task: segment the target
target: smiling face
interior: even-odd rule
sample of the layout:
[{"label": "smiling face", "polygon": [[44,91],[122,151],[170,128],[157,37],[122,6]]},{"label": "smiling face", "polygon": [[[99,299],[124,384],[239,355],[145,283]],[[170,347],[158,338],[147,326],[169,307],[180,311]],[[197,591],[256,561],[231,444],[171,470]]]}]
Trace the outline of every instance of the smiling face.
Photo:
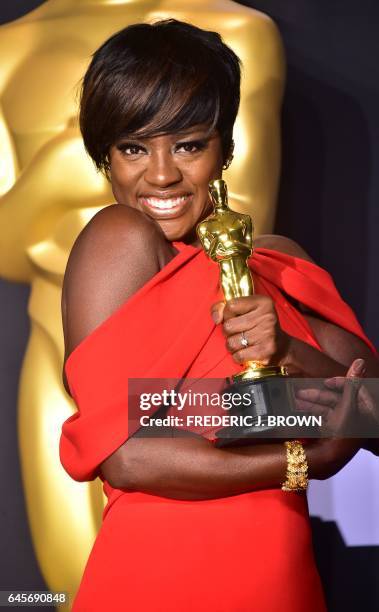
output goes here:
[{"label": "smiling face", "polygon": [[155,136],[148,138],[126,137],[119,140],[112,146],[109,153],[110,177],[113,192],[117,202],[138,209],[158,222],[168,241],[181,240],[193,244],[197,243],[196,232],[196,224],[208,215],[212,209],[208,194],[208,182],[222,176],[223,156],[220,136],[215,129],[210,135],[208,126],[200,125],[180,132]]}]

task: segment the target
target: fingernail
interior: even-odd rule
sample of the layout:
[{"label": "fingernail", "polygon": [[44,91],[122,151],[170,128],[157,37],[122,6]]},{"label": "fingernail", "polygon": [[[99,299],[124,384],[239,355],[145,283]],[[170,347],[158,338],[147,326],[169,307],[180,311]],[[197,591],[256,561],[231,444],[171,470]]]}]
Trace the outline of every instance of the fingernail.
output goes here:
[{"label": "fingernail", "polygon": [[220,323],[220,319],[221,320],[219,311],[215,310],[214,312],[213,310],[211,315],[213,320],[216,325]]},{"label": "fingernail", "polygon": [[362,359],[357,359],[354,363],[352,369],[352,375],[355,376],[362,376],[365,372],[366,370],[365,365],[365,361]]}]

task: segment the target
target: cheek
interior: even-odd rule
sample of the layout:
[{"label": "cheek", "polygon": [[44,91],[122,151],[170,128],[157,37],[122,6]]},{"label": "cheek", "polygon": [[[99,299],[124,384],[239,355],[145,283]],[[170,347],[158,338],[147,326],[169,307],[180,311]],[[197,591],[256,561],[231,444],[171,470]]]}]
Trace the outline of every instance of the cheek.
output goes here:
[{"label": "cheek", "polygon": [[123,188],[122,177],[120,177],[118,172],[113,168],[111,166],[110,173],[110,179],[112,191],[114,196],[117,201],[117,202],[122,203],[122,196]]},{"label": "cheek", "polygon": [[213,155],[205,156],[193,163],[187,168],[187,176],[195,187],[200,191],[208,193],[208,186],[210,181],[216,178],[220,178],[222,173],[222,160],[220,160]]},{"label": "cheek", "polygon": [[202,176],[203,181],[206,185],[207,191],[209,181],[216,178],[220,178],[222,174],[223,159],[222,157],[221,148],[218,143],[214,143],[212,147],[207,152],[199,169],[199,176]]},{"label": "cheek", "polygon": [[111,180],[111,184],[112,192],[117,203],[120,204],[125,204],[125,202],[123,196],[123,191],[121,187],[117,184],[117,182],[112,179]]},{"label": "cheek", "polygon": [[132,199],[131,196],[134,192],[135,180],[132,172],[128,169],[123,164],[115,162],[116,163],[111,164],[110,173],[110,178],[112,191],[118,203],[123,204],[130,203]]}]

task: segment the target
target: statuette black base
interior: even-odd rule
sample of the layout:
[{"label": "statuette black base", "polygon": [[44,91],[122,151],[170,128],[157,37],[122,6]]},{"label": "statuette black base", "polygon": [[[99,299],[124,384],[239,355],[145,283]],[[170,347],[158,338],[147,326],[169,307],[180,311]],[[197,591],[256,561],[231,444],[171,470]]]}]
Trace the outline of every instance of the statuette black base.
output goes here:
[{"label": "statuette black base", "polygon": [[247,441],[252,438],[262,438],[281,437],[285,435],[285,430],[269,424],[268,416],[286,416],[294,412],[294,403],[291,379],[287,376],[279,375],[253,379],[233,380],[224,390],[223,394],[237,395],[241,397],[247,394],[251,400],[230,409],[229,415],[249,417],[247,425],[225,427],[216,433],[216,446],[221,447]]}]

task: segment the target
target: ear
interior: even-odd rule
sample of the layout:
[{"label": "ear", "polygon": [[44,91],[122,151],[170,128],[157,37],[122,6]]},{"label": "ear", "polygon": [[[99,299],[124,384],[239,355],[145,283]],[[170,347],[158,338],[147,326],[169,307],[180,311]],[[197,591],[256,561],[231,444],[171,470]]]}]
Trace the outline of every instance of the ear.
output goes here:
[{"label": "ear", "polygon": [[231,164],[233,160],[234,154],[235,143],[233,139],[232,139],[227,156],[223,166],[223,170],[227,170]]}]

